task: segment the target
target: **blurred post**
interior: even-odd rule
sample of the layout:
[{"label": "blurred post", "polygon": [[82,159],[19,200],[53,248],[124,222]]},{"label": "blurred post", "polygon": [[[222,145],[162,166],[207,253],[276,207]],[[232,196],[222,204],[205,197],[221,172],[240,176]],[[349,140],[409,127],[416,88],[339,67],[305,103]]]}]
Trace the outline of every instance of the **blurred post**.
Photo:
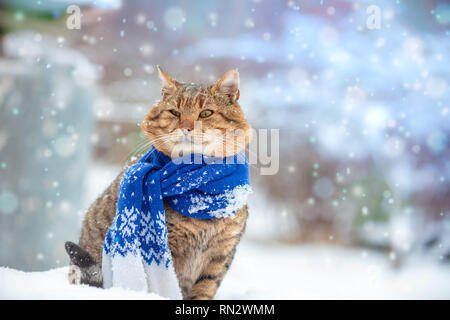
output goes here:
[{"label": "blurred post", "polygon": [[48,36],[37,36],[31,32],[23,32],[16,34],[8,34],[4,39],[4,50],[7,57],[0,60],[0,264],[24,270],[43,270],[67,263],[62,243],[66,240],[78,238],[73,225],[78,223],[77,213],[81,208],[82,184],[87,163],[89,159],[90,141],[93,124],[92,106],[96,96],[95,69],[83,56],[76,51],[58,46],[55,38]]}]

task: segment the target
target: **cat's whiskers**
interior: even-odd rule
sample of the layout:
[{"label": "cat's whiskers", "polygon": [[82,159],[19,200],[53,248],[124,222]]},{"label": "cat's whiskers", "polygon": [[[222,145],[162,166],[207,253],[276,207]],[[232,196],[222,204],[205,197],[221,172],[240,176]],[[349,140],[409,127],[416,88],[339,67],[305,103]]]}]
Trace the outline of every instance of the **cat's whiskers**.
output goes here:
[{"label": "cat's whiskers", "polygon": [[[245,142],[241,141],[241,139],[224,135],[219,135],[208,141],[205,141],[205,132],[197,132],[191,134],[191,146],[190,150],[194,152],[195,146],[201,146],[205,147],[206,144],[217,143],[218,145],[217,150],[223,150],[224,146],[226,148],[228,144],[232,147],[232,150],[246,150],[247,154],[256,155],[253,151],[245,148],[246,146]],[[145,140],[138,142],[135,148],[127,156],[123,161],[127,160],[132,156],[137,156],[141,153],[145,153],[149,147],[157,145],[160,143],[164,143],[169,142],[176,145],[173,141],[173,137],[167,134],[165,134],[158,137],[151,139],[146,138]],[[243,157],[244,155],[239,152],[237,155],[239,161],[243,161]],[[250,164],[252,167],[256,168],[256,165]],[[202,143],[197,143],[199,139]],[[189,151],[189,147],[187,150]]]},{"label": "cat's whiskers", "polygon": [[134,156],[139,156],[143,153],[145,153],[153,144],[153,146],[158,142],[166,142],[170,139],[167,137],[162,135],[159,137],[157,137],[153,139],[145,138],[145,140],[143,140],[137,143],[135,148],[119,162],[122,163],[127,162],[128,160]]},{"label": "cat's whiskers", "polygon": [[139,141],[133,149],[119,161],[121,162],[119,163],[123,164],[127,162],[130,158],[137,155],[144,149],[148,146],[147,144],[149,143],[147,139],[144,140],[140,141]]}]

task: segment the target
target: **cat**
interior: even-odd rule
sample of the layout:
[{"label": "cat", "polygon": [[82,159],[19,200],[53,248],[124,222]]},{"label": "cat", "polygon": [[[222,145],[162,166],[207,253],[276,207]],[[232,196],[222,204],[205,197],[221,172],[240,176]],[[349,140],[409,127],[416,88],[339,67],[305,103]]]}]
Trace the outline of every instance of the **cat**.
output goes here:
[{"label": "cat", "polygon": [[[173,159],[185,154],[196,153],[213,156],[231,156],[244,150],[251,138],[251,127],[247,121],[239,104],[239,74],[237,70],[229,70],[217,83],[210,85],[177,82],[158,67],[159,75],[162,81],[162,99],[153,106],[143,120],[141,128],[151,144],[157,149]],[[169,243],[175,270],[184,299],[213,299],[234,257],[236,248],[245,229],[248,215],[247,204],[237,211],[234,218],[210,219],[196,219],[185,216],[177,212],[168,205],[164,204]],[[119,185],[125,168],[111,184],[90,207],[83,221],[79,245],[72,242],[66,242],[65,247],[71,261],[69,279],[71,284],[86,284],[97,287],[102,287],[102,248],[105,236],[115,216]],[[234,131],[234,136],[230,139],[226,132]]]}]

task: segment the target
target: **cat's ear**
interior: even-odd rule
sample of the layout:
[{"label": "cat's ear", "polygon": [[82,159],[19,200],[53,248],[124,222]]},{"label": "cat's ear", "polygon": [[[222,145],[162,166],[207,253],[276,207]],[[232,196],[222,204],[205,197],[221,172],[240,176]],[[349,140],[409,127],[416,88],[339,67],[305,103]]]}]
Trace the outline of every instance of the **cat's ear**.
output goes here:
[{"label": "cat's ear", "polygon": [[239,98],[240,94],[239,87],[240,81],[239,77],[239,73],[237,69],[234,69],[227,72],[214,86],[218,89],[217,90],[230,96],[233,101],[237,101]]},{"label": "cat's ear", "polygon": [[159,74],[159,76],[162,82],[162,89],[163,93],[165,92],[169,92],[173,91],[178,87],[179,83],[167,74],[158,66],[157,67]]}]

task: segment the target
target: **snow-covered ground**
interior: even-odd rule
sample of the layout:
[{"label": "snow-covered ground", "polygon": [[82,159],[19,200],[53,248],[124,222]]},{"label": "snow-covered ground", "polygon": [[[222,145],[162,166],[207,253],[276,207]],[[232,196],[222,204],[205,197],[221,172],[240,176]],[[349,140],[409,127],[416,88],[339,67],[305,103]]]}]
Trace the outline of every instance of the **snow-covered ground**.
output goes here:
[{"label": "snow-covered ground", "polygon": [[43,272],[24,272],[3,267],[0,267],[0,299],[100,299],[165,299],[155,294],[146,294],[118,288],[114,288],[106,290],[91,287],[84,285],[70,285],[67,278],[68,272],[68,266]]},{"label": "snow-covered ground", "polygon": [[[450,271],[448,267],[418,259],[407,264],[401,269],[392,269],[383,254],[355,248],[347,248],[325,245],[294,246],[290,245],[260,243],[244,240],[239,246],[235,259],[217,294],[216,299],[450,299]],[[2,267],[0,271],[0,299],[162,299],[156,295],[130,291],[117,288],[106,290],[81,286],[69,285],[67,281],[68,266],[44,272],[23,272]]]},{"label": "snow-covered ground", "polygon": [[[385,254],[360,248],[348,248],[329,245],[289,245],[276,243],[273,239],[279,234],[273,230],[274,219],[266,212],[283,209],[274,207],[256,192],[249,198],[249,203],[252,208],[245,237],[239,246],[233,263],[216,296],[217,299],[450,299],[450,270],[449,266],[419,257],[409,259],[402,269],[392,269]],[[117,288],[106,290],[84,286],[69,285],[67,280],[68,266],[43,272],[23,272],[0,266],[0,299],[163,299],[157,295],[131,291]],[[120,171],[118,167],[96,164],[92,166],[86,186],[86,195],[84,201],[86,208]],[[287,215],[276,222],[281,226],[278,231],[288,232],[290,222]]]},{"label": "snow-covered ground", "polygon": [[226,299],[450,299],[450,269],[430,261],[418,259],[411,261],[402,269],[396,270],[391,267],[385,255],[379,252],[365,250],[360,248],[348,248],[326,245],[293,246],[278,244],[268,244],[242,243],[232,267],[218,293],[217,298]]}]

